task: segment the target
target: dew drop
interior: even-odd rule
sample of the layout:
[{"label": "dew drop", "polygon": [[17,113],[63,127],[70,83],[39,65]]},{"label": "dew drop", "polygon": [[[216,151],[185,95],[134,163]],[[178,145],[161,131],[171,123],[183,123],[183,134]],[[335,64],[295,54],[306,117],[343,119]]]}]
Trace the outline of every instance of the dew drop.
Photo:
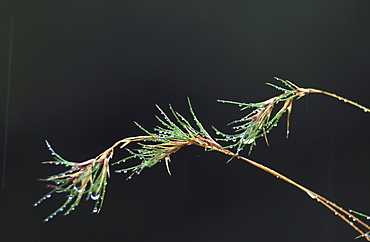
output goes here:
[{"label": "dew drop", "polygon": [[247,144],[251,144],[256,140],[254,139],[248,139],[243,143]]},{"label": "dew drop", "polygon": [[95,195],[91,194],[90,197],[92,200],[96,200],[99,199],[100,195],[100,194]]},{"label": "dew drop", "polygon": [[370,216],[369,216],[367,217],[365,218],[369,220],[370,220]]},{"label": "dew drop", "polygon": [[97,207],[96,209],[95,207],[92,212],[95,213],[99,212],[98,211]]},{"label": "dew drop", "polygon": [[51,196],[51,194],[49,194],[44,197],[46,198],[50,198]]},{"label": "dew drop", "polygon": [[126,173],[129,171],[125,170],[122,172]]}]

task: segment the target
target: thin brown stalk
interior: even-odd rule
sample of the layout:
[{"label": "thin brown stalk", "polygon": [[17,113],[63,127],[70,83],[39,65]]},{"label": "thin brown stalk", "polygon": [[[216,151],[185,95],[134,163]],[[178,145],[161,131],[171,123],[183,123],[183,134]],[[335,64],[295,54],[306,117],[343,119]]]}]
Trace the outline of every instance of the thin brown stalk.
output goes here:
[{"label": "thin brown stalk", "polygon": [[[370,241],[370,237],[367,235],[367,231],[370,231],[370,226],[366,224],[359,219],[342,208],[324,197],[299,184],[291,179],[272,169],[263,165],[252,160],[236,154],[229,150],[224,148],[211,138],[207,137],[197,136],[193,136],[191,140],[187,141],[174,139],[165,144],[161,144],[161,147],[171,148],[169,149],[175,152],[168,152],[168,157],[184,146],[193,145],[199,146],[204,148],[207,150],[212,150],[216,151],[235,157],[240,160],[242,160],[286,182],[291,184],[307,194],[313,199],[317,201],[333,212],[337,216],[349,225],[361,235],[358,237],[364,237],[368,241]],[[130,142],[144,140],[150,138],[155,138],[155,136],[139,136],[137,137],[133,137],[127,138],[117,142],[115,145],[119,143],[124,143],[123,147]],[[176,150],[169,144],[178,145]],[[365,227],[362,231],[360,226]]]},{"label": "thin brown stalk", "polygon": [[[286,182],[291,184],[309,195],[311,198],[316,200],[329,209],[336,215],[340,217],[344,221],[348,224],[360,234],[359,238],[360,237],[364,237],[368,241],[370,241],[370,237],[367,235],[367,231],[370,231],[370,226],[366,224],[356,217],[329,200],[321,196],[305,187],[301,185],[289,178],[263,165],[252,160],[246,158],[239,155],[234,154],[235,157],[241,160],[245,161],[254,166],[265,171],[282,180]],[[363,232],[359,227],[354,224],[357,223],[362,226],[367,230]]]},{"label": "thin brown stalk", "polygon": [[370,112],[370,109],[353,101],[335,94],[328,92],[316,89],[310,88],[305,89],[308,90],[309,93],[319,93],[330,96],[346,103],[348,103],[361,109],[366,112]]}]

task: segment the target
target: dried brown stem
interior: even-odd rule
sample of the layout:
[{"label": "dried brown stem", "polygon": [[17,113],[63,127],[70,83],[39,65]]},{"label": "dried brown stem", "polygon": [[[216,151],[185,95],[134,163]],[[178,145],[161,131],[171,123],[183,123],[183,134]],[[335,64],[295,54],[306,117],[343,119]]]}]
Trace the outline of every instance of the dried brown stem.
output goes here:
[{"label": "dried brown stem", "polygon": [[[359,237],[363,237],[370,242],[370,237],[366,235],[368,230],[370,232],[370,226],[366,224],[359,219],[329,200],[321,196],[314,192],[299,184],[287,177],[261,164],[254,161],[241,156],[235,154],[235,157],[242,160],[247,162],[252,165],[269,173],[280,179],[284,180],[284,181],[289,183],[303,191],[308,194],[311,198],[316,200],[332,211],[336,215],[338,216],[355,230],[360,233]],[[354,222],[359,224],[364,227],[367,231],[363,231],[357,226],[356,226]],[[352,218],[353,222],[351,220]]]},{"label": "dried brown stem", "polygon": [[319,93],[327,95],[337,99],[344,102],[348,103],[361,109],[366,112],[370,112],[370,109],[366,107],[355,102],[340,96],[332,93],[320,90],[311,88],[305,89],[310,93]]},{"label": "dried brown stem", "polygon": [[[370,227],[359,219],[331,201],[301,185],[291,179],[272,169],[254,161],[236,154],[229,150],[224,148],[211,138],[209,137],[203,137],[199,135],[194,135],[190,140],[168,139],[169,141],[165,143],[151,145],[154,147],[163,149],[165,155],[162,159],[168,158],[169,160],[170,155],[176,152],[183,147],[191,145],[201,146],[207,150],[213,150],[235,157],[248,163],[286,182],[291,184],[307,194],[308,195],[319,202],[330,210],[360,234],[358,237],[364,237],[368,241],[370,241],[370,237],[367,235],[367,231],[370,231]],[[117,146],[121,144],[121,148],[124,147],[130,143],[160,137],[154,136],[137,136],[123,139],[117,142],[107,150],[111,151]],[[360,229],[359,225],[365,228],[365,231]],[[168,172],[169,171],[168,162],[166,164]]]}]

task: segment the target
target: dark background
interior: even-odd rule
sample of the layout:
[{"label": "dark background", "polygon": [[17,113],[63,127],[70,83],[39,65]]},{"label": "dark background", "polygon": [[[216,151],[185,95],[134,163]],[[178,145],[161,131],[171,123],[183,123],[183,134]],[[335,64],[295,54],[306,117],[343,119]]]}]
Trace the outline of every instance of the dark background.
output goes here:
[{"label": "dark background", "polygon": [[[158,112],[153,104],[158,104],[166,110],[168,102],[189,118],[186,98],[190,97],[199,119],[212,134],[211,124],[227,132],[232,132],[225,124],[244,115],[235,106],[217,103],[217,99],[251,102],[263,100],[280,93],[263,83],[274,82],[273,76],[288,79],[302,87],[313,87],[334,92],[370,107],[370,0],[329,1],[152,1],[1,1],[0,12],[0,118],[1,156],[3,151],[9,45],[9,20],[14,15],[14,31],[8,145],[5,187],[0,190],[0,240],[5,241],[257,241],[352,241],[358,234],[330,211],[297,189],[237,159],[226,165],[228,157],[196,147],[186,148],[173,155],[171,164],[172,176],[168,176],[163,162],[126,183],[124,174],[111,174],[103,210],[99,215],[90,215],[94,203],[82,201],[76,211],[66,217],[58,216],[48,223],[41,221],[62,204],[65,196],[54,196],[35,209],[31,206],[49,190],[36,179],[60,172],[62,168],[40,163],[51,158],[43,140],[48,140],[59,154],[68,160],[81,161],[94,157],[121,138],[143,134],[132,122],[137,121],[149,129],[158,123],[154,117]],[[270,148],[261,139],[250,157],[282,173],[344,207],[370,214],[369,114],[349,105],[326,96],[314,94],[295,102],[291,119],[291,136],[285,140],[285,117],[275,130],[269,134]],[[118,152],[115,161],[126,154]]]}]

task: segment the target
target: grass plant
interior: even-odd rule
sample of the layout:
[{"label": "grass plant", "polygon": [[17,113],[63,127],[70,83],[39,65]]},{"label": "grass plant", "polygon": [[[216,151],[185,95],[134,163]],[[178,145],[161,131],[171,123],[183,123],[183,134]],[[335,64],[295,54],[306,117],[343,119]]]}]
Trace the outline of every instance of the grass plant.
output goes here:
[{"label": "grass plant", "polygon": [[[65,165],[69,170],[40,180],[54,183],[47,186],[53,189],[33,205],[37,206],[55,193],[62,193],[66,195],[66,200],[64,204],[44,220],[46,222],[62,211],[66,216],[77,207],[83,196],[96,202],[92,213],[99,213],[103,203],[108,179],[110,175],[109,169],[111,165],[125,165],[134,160],[139,160],[136,164],[116,170],[115,173],[128,173],[128,180],[139,174],[146,168],[151,167],[163,161],[169,174],[171,175],[170,167],[171,155],[183,148],[193,145],[203,147],[205,151],[216,151],[230,156],[229,160],[234,159],[246,162],[290,184],[304,192],[312,199],[317,201],[332,212],[360,234],[357,238],[363,238],[370,242],[370,227],[358,217],[370,217],[358,212],[344,209],[335,203],[296,182],[280,173],[246,157],[239,154],[249,145],[249,154],[255,145],[258,138],[263,137],[268,145],[267,134],[277,125],[283,114],[287,112],[286,138],[289,134],[289,123],[293,102],[309,94],[317,93],[330,96],[359,108],[366,112],[370,112],[369,109],[359,104],[332,93],[312,88],[301,88],[289,81],[275,78],[286,86],[283,87],[267,83],[283,93],[256,103],[246,103],[231,101],[219,100],[219,102],[237,105],[243,110],[252,108],[252,111],[243,117],[229,123],[229,125],[234,125],[235,134],[226,134],[214,128],[216,134],[220,138],[213,138],[206,130],[195,114],[189,98],[188,101],[189,109],[193,119],[192,123],[186,119],[169,104],[171,115],[167,115],[158,105],[157,107],[161,115],[156,117],[159,123],[151,132],[136,122],[135,123],[144,134],[139,136],[128,137],[118,141],[102,153],[96,157],[79,163],[65,160],[54,151],[47,141],[46,145],[56,160],[43,162],[45,164]],[[126,149],[128,156],[112,163],[114,151],[117,147]],[[226,142],[225,146],[221,146],[220,142]],[[280,102],[282,107],[277,108]],[[139,148],[129,148],[131,146]]]}]

